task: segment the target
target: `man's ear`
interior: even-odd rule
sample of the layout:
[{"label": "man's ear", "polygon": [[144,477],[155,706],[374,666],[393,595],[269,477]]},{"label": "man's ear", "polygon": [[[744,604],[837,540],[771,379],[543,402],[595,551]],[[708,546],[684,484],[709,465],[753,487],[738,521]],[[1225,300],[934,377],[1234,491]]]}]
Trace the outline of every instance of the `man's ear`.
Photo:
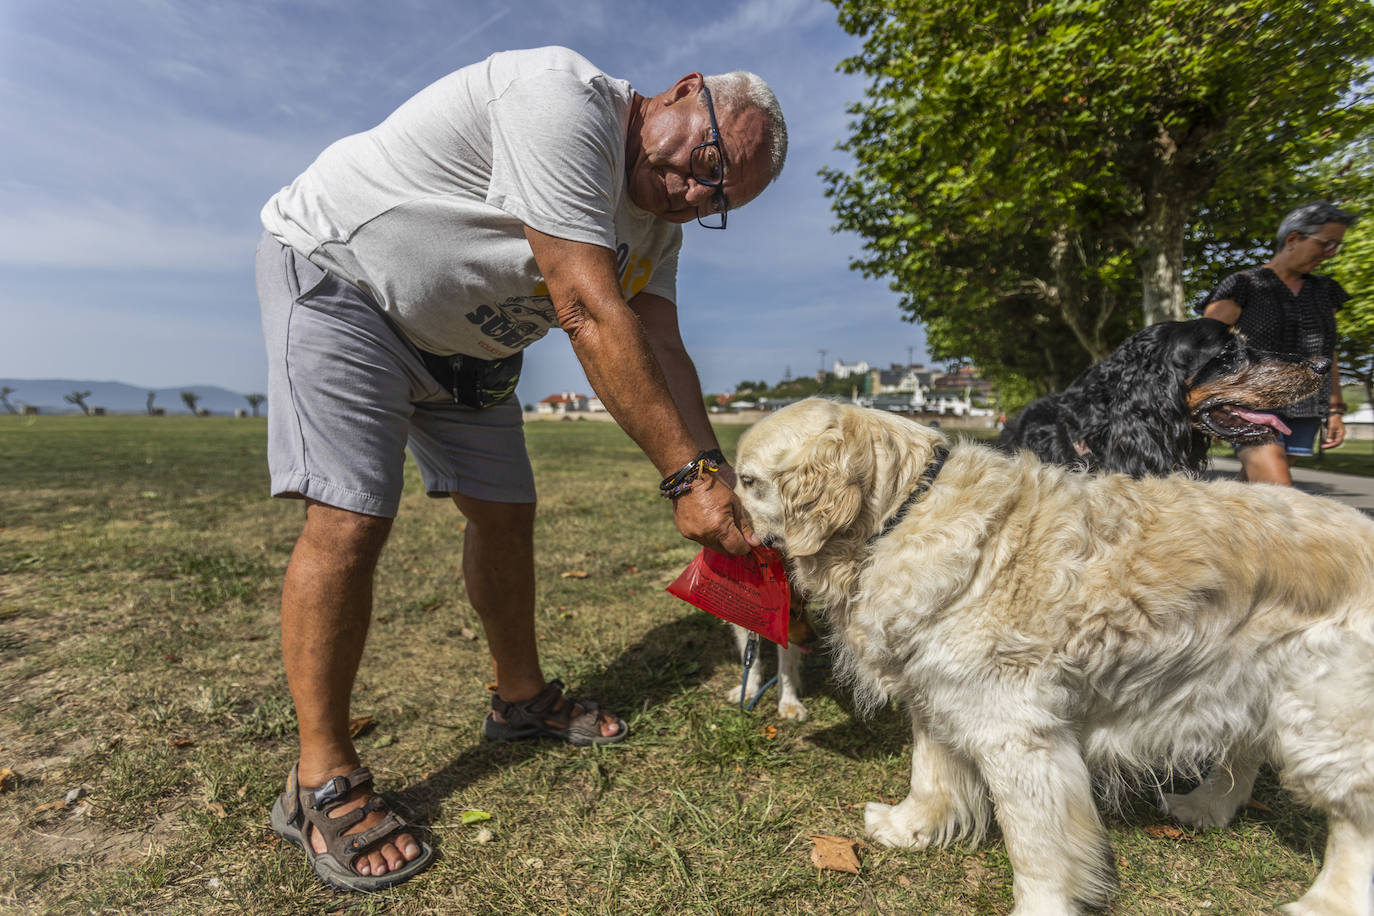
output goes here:
[{"label": "man's ear", "polygon": [[662,94],[665,106],[670,105],[682,99],[692,97],[699,91],[704,82],[703,75],[699,72],[693,72],[685,75],[678,80],[667,91]]}]

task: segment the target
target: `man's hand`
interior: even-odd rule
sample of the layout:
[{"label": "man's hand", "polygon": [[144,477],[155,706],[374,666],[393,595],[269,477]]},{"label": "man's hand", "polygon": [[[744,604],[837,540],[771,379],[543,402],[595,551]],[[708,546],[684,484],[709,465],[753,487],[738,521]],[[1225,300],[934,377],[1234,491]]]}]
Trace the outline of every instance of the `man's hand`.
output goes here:
[{"label": "man's hand", "polygon": [[731,488],[713,475],[705,474],[693,483],[691,490],[673,499],[674,520],[680,532],[685,536],[716,552],[739,555],[747,553],[761,543],[754,533],[747,517]]}]

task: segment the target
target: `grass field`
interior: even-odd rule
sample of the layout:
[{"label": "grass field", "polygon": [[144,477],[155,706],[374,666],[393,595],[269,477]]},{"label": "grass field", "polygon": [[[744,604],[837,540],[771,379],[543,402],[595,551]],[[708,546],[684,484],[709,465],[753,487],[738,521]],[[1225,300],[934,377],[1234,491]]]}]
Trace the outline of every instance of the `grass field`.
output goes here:
[{"label": "grass field", "polygon": [[[424,498],[412,466],[402,513],[379,573],[376,614],[352,714],[376,720],[357,740],[390,797],[431,830],[443,858],[420,879],[373,898],[337,894],[316,883],[302,856],[267,830],[267,811],[294,757],[294,721],[278,656],[276,606],[281,574],[302,520],[301,503],[267,499],[263,421],[189,417],[0,417],[0,769],[0,889],[0,910],[11,913],[887,914],[994,914],[1011,909],[1010,866],[996,835],[980,849],[912,853],[864,847],[859,875],[819,871],[810,864],[811,833],[860,837],[862,802],[903,797],[909,765],[905,717],[893,708],[858,720],[820,658],[807,667],[809,722],[778,721],[771,693],[748,715],[721,699],[740,675],[725,626],[663,592],[697,550],[675,534],[650,465],[612,424],[538,423],[526,427],[541,492],[538,612],[546,670],[603,701],[630,721],[632,740],[600,751],[550,744],[486,745],[478,737],[491,669],[458,577],[462,519],[450,503]],[[1144,796],[1108,817],[1122,882],[1121,914],[1248,914],[1296,897],[1313,877],[1325,834],[1319,820],[1297,808],[1266,773],[1250,806],[1231,829],[1196,833],[1174,829]],[[491,820],[465,825],[470,811],[488,812]],[[722,429],[728,452],[741,430]]]}]

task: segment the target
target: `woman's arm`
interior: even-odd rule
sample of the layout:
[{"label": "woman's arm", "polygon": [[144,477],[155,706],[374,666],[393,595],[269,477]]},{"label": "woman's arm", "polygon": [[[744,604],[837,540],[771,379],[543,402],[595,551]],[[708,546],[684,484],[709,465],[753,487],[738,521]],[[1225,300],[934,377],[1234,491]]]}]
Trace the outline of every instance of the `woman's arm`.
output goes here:
[{"label": "woman's arm", "polygon": [[1240,306],[1234,299],[1220,299],[1209,303],[1204,307],[1203,317],[1214,319],[1233,326],[1240,316],[1242,311]]}]

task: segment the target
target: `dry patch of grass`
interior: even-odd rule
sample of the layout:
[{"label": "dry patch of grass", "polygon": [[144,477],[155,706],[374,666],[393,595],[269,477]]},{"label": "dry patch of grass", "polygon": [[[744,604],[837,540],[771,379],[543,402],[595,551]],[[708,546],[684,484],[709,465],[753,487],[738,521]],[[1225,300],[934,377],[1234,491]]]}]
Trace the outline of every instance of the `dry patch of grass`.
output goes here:
[{"label": "dry patch of grass", "polygon": [[[769,695],[747,716],[722,701],[739,674],[725,626],[662,591],[697,550],[677,536],[654,486],[657,477],[629,440],[610,424],[532,423],[527,430],[540,486],[538,615],[546,670],[625,715],[634,733],[626,744],[597,750],[546,744],[487,745],[479,737],[491,667],[460,583],[461,517],[449,503],[427,499],[413,476],[378,579],[376,615],[352,713],[376,719],[358,740],[366,760],[399,806],[431,829],[443,857],[423,878],[374,898],[341,895],[319,886],[300,855],[269,832],[265,815],[294,757],[294,719],[278,657],[276,607],[280,577],[302,518],[300,503],[267,500],[262,421],[183,418],[0,418],[0,456],[8,474],[0,511],[0,764],[17,775],[0,800],[0,908],[8,912],[611,914],[891,913],[988,914],[1010,909],[1010,866],[995,836],[981,849],[907,853],[864,846],[859,876],[813,869],[809,833],[860,837],[862,802],[903,796],[909,762],[905,718],[895,710],[856,720],[819,658],[807,669],[809,721],[801,726],[776,720]],[[1292,899],[1313,876],[1322,840],[1320,824],[1268,781],[1256,793],[1270,811],[1251,809],[1228,831],[1166,833],[1147,799],[1109,818],[1124,890],[1117,912],[1137,914],[1254,913],[1273,900]],[[461,822],[470,808],[494,815],[480,825]],[[740,429],[724,428],[728,450]]]}]

